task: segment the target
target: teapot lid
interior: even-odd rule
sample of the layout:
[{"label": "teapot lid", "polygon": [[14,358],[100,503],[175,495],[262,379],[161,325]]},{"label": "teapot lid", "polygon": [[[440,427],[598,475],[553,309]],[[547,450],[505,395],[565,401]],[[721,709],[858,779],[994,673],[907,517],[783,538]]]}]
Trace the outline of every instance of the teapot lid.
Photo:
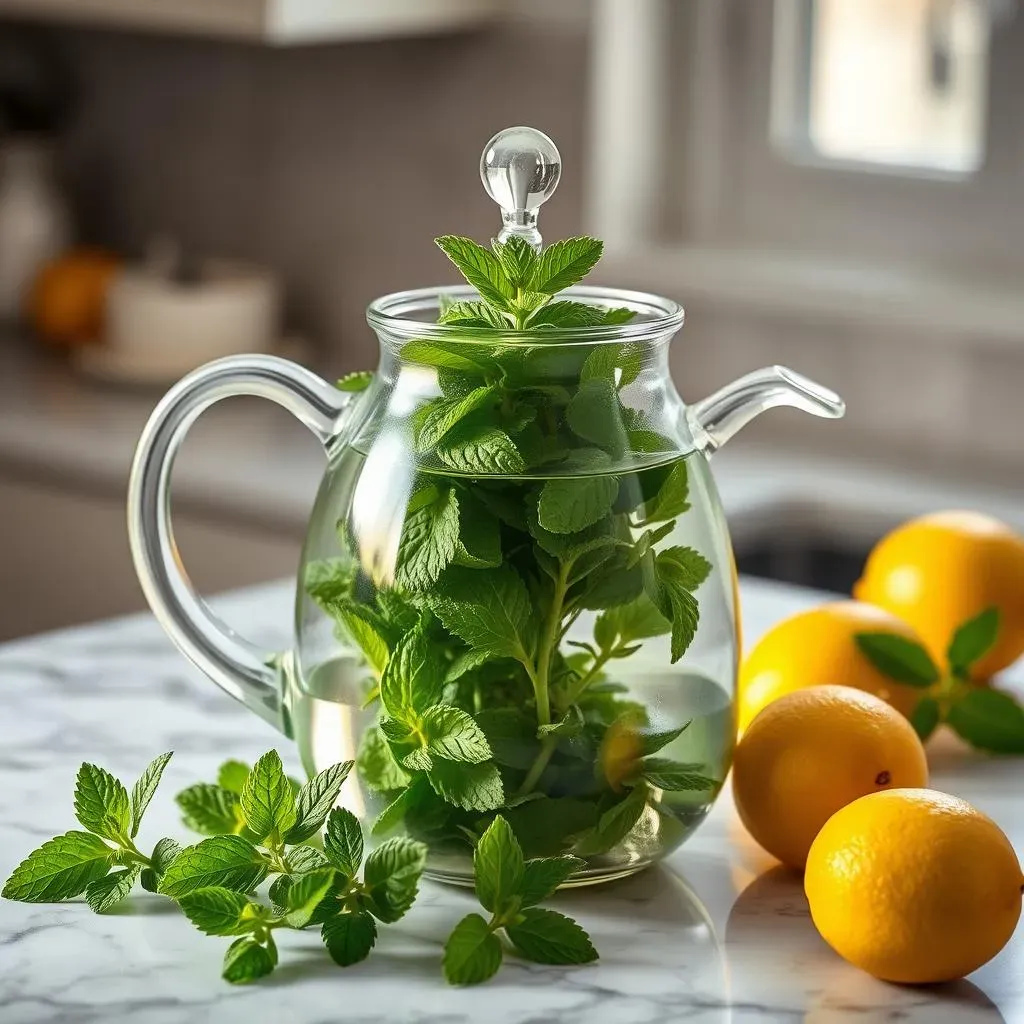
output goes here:
[{"label": "teapot lid", "polygon": [[537,227],[539,207],[552,196],[557,187],[561,172],[561,157],[553,140],[538,129],[525,126],[514,126],[503,130],[494,135],[485,146],[480,158],[480,176],[486,192],[500,206],[503,224],[496,240],[504,242],[514,235],[522,236],[538,253],[542,245],[542,237]]}]

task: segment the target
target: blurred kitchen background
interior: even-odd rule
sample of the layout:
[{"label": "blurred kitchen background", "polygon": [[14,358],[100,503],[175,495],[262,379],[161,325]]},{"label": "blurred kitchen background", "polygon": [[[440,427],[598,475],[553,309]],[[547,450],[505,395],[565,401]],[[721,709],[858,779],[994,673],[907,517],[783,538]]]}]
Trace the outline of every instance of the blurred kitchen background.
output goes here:
[{"label": "blurred kitchen background", "polygon": [[[561,187],[541,219],[547,240],[587,231],[608,242],[597,280],[664,293],[685,303],[689,322],[674,347],[675,382],[691,401],[746,371],[778,361],[836,388],[848,401],[847,419],[826,426],[780,411],[762,419],[715,461],[742,571],[848,589],[871,542],[904,517],[942,507],[978,507],[1024,529],[1024,13],[1010,0],[0,0],[0,639],[143,608],[124,536],[124,492],[133,444],[163,388],[192,366],[230,350],[284,351],[328,375],[374,366],[376,341],[362,318],[368,300],[385,292],[454,279],[431,238],[449,232],[489,239],[499,224],[476,174],[480,148],[497,129],[523,122],[554,137],[565,161]],[[175,476],[176,531],[186,567],[203,593],[292,574],[323,461],[317,442],[284,412],[253,400],[233,400],[203,419],[187,440]]]}]

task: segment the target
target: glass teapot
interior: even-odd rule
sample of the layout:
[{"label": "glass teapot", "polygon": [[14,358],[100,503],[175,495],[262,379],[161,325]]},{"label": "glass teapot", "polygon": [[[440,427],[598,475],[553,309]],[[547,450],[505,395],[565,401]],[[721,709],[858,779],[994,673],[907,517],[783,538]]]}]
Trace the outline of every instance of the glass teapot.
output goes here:
[{"label": "glass teapot", "polygon": [[[225,690],[297,742],[308,772],[348,759],[357,761],[341,799],[380,837],[403,831],[429,844],[428,873],[445,881],[472,882],[472,845],[496,814],[505,815],[529,857],[569,852],[581,860],[570,885],[628,875],[678,847],[706,816],[728,773],[735,733],[733,701],[738,655],[737,586],[729,535],[708,462],[712,453],[759,413],[782,404],[833,419],[844,414],[838,395],[783,367],[755,371],[693,406],[683,404],[668,374],[668,348],[685,315],[677,302],[637,292],[573,285],[601,251],[594,240],[572,240],[542,249],[536,212],[556,186],[561,165],[554,144],[539,132],[521,128],[499,133],[484,150],[480,174],[502,211],[503,227],[490,251],[459,239],[438,240],[474,285],[405,291],[373,301],[366,317],[381,342],[379,369],[330,385],[299,365],[271,356],[238,356],[211,363],[177,383],[155,409],[138,445],[129,485],[129,534],[136,568],[152,610],[181,651]],[[176,451],[193,420],[211,404],[232,395],[263,395],[294,413],[321,441],[328,459],[301,556],[294,649],[276,655],[257,649],[218,621],[195,592],[176,554],[169,511],[170,474]]]}]

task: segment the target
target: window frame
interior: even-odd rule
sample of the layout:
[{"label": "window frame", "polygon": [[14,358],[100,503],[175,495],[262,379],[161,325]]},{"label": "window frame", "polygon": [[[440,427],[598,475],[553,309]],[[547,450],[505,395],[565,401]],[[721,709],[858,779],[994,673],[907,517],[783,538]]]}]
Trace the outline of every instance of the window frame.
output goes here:
[{"label": "window frame", "polygon": [[979,168],[969,175],[847,166],[842,161],[795,161],[772,140],[772,56],[777,34],[776,3],[793,8],[803,0],[708,0],[594,0],[589,226],[607,240],[610,252],[638,253],[653,246],[676,253],[707,247],[751,253],[785,253],[786,257],[911,268],[915,274],[967,276],[1005,274],[1007,288],[1024,264],[1024,140],[1013,95],[1024,95],[1024,63],[1014,58],[1024,45],[1024,18],[1019,18],[991,37],[985,154]]}]

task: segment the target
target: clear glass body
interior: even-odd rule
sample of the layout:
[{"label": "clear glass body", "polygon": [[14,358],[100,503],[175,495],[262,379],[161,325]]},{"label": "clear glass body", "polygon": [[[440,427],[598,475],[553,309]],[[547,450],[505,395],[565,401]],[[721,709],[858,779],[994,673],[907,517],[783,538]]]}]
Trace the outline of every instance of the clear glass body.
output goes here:
[{"label": "clear glass body", "polygon": [[[471,289],[429,289],[388,296],[371,305],[367,318],[381,340],[381,363],[368,388],[333,386],[302,367],[274,356],[244,355],[215,361],[180,380],[157,405],[139,440],[128,481],[128,536],[140,584],[159,622],[182,653],[229,694],[297,743],[310,773],[352,758],[358,763],[340,798],[371,827],[371,840],[402,829],[428,842],[433,876],[469,884],[474,842],[497,813],[508,818],[528,856],[568,853],[580,858],[570,886],[619,877],[654,861],[681,844],[706,815],[728,771],[734,736],[732,704],[738,641],[736,577],[726,528],[707,458],[760,413],[783,404],[831,419],[845,411],[839,396],[783,366],[758,370],[685,408],[668,375],[667,348],[684,315],[670,300],[619,290],[577,287],[561,295],[612,311],[601,326],[512,332],[436,325],[440,302],[475,298]],[[302,555],[294,649],[271,654],[220,622],[193,588],[177,554],[169,508],[175,455],[195,418],[215,402],[236,395],[262,396],[289,410],[317,436],[329,459]]]},{"label": "clear glass body", "polygon": [[[383,361],[371,387],[357,401],[350,431],[338,439],[314,508],[301,564],[292,724],[310,772],[355,756],[358,788],[348,801],[384,834],[403,829],[430,845],[429,871],[447,881],[472,881],[472,843],[497,812],[507,816],[529,856],[570,853],[581,858],[577,884],[619,876],[655,861],[681,844],[707,814],[729,769],[734,736],[733,699],[737,655],[736,580],[727,530],[706,460],[694,447],[684,412],[666,371],[673,304],[660,308],[629,294],[578,288],[571,297],[598,304],[631,305],[639,321],[599,339],[535,334],[435,340],[378,323]],[[424,708],[395,716],[380,700],[382,682],[408,631],[421,622],[426,655],[441,679]],[[489,758],[450,761],[444,741],[426,746],[414,723],[430,733],[430,699],[469,717],[486,736]],[[511,466],[464,459],[459,438],[466,418],[476,439],[495,427],[514,441],[524,458]],[[701,579],[687,579],[694,621],[675,629],[672,590],[674,568],[693,562]],[[438,295],[427,292],[405,298],[401,318],[436,318]],[[431,420],[482,393],[481,402],[436,441]]]}]

